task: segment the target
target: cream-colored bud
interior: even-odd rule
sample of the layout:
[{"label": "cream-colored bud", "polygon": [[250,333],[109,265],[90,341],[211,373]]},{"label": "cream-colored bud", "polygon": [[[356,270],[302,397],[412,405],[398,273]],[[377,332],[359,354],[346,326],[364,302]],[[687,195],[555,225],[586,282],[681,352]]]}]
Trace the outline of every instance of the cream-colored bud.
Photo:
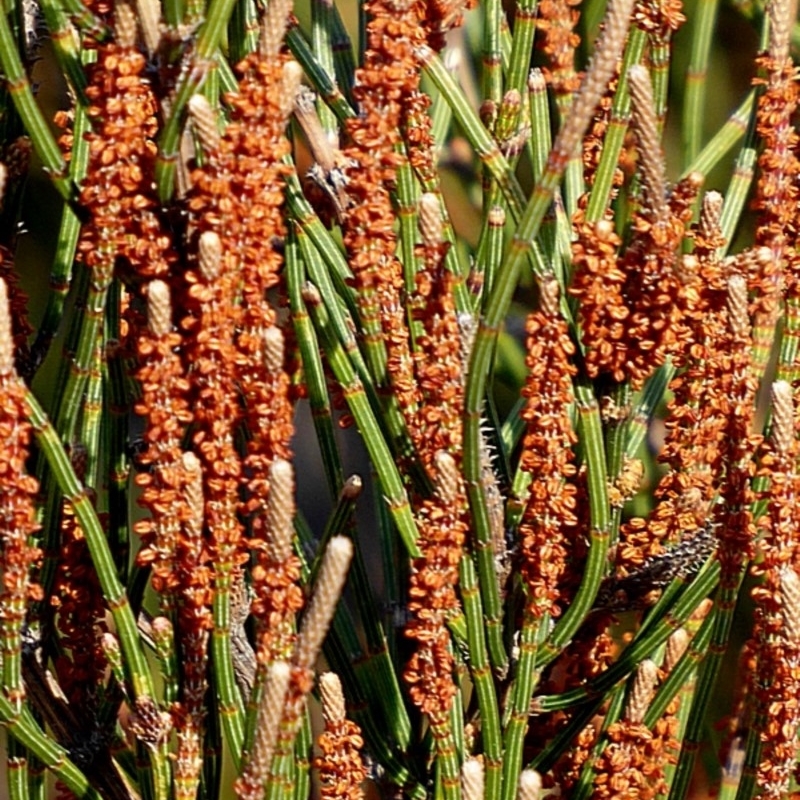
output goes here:
[{"label": "cream-colored bud", "polygon": [[286,31],[289,15],[292,9],[293,0],[272,0],[267,6],[261,24],[261,37],[259,48],[260,54],[266,58],[277,56],[280,51]]},{"label": "cream-colored bud", "polygon": [[699,226],[700,234],[707,238],[719,235],[720,231],[720,221],[723,205],[723,197],[719,192],[712,190],[707,192],[703,198]]},{"label": "cream-colored bud", "polygon": [[559,301],[560,291],[558,282],[552,275],[543,278],[540,284],[540,305],[542,312],[548,316],[556,316],[559,312]]},{"label": "cream-colored bud", "polygon": [[4,280],[0,279],[0,376],[7,376],[15,374],[14,349],[14,343],[7,284]]},{"label": "cream-colored bud", "polygon": [[355,500],[360,496],[363,489],[363,481],[359,475],[351,475],[345,482],[342,488],[342,497],[347,500]]},{"label": "cream-colored bud", "polygon": [[319,679],[319,688],[323,715],[327,723],[340,723],[344,721],[346,717],[346,711],[345,700],[340,679],[334,672],[326,672],[321,675]]},{"label": "cream-colored bud", "polygon": [[494,227],[501,228],[505,226],[506,218],[505,210],[499,206],[492,206],[489,211],[488,218],[488,223],[490,227]]},{"label": "cream-colored bud", "polygon": [[645,202],[657,221],[665,221],[667,214],[665,161],[660,142],[659,129],[654,104],[651,79],[648,71],[642,64],[631,67],[628,73],[632,106],[632,122],[637,138],[642,181],[645,191]]},{"label": "cream-colored bud", "polygon": [[434,247],[442,243],[442,231],[443,225],[441,207],[438,197],[434,193],[426,192],[420,197],[418,223],[424,245],[428,247]]},{"label": "cream-colored bud", "polygon": [[271,326],[263,331],[262,338],[264,349],[264,366],[269,373],[275,374],[280,372],[284,368],[285,346],[285,341],[283,333],[278,326]]},{"label": "cream-colored bud", "polygon": [[517,793],[517,800],[540,800],[542,789],[542,782],[540,774],[534,770],[530,769],[524,769],[520,774]]},{"label": "cream-colored bud", "polygon": [[685,628],[679,626],[671,635],[667,641],[666,650],[663,665],[664,672],[670,673],[680,660],[688,647],[690,642],[689,634]]},{"label": "cream-colored bud", "polygon": [[201,94],[195,94],[189,100],[187,104],[189,116],[203,151],[207,154],[215,152],[219,148],[220,138],[217,115],[206,97]]},{"label": "cream-colored bud", "polygon": [[780,589],[781,613],[783,620],[783,634],[788,641],[796,645],[800,642],[800,578],[791,566],[787,566],[780,572]]},{"label": "cream-colored bud", "polygon": [[156,337],[166,336],[172,330],[172,316],[171,295],[169,287],[163,280],[153,280],[147,286],[147,321],[150,332]]},{"label": "cream-colored bud", "polygon": [[292,670],[288,663],[282,662],[273,662],[268,668],[258,708],[256,730],[253,748],[236,784],[236,793],[239,800],[262,800],[264,793],[264,785],[268,777],[280,728],[280,724],[286,704]]},{"label": "cream-colored bud", "polygon": [[484,796],[484,788],[485,780],[483,763],[480,759],[472,757],[465,760],[461,770],[461,778],[462,800],[483,800]]},{"label": "cream-colored bud", "polygon": [[654,661],[645,658],[639,665],[633,679],[633,685],[627,699],[624,714],[625,718],[632,723],[641,723],[653,697],[658,677],[658,669]]},{"label": "cream-colored bud", "polygon": [[291,556],[294,531],[293,520],[295,512],[294,486],[294,471],[291,463],[283,459],[276,459],[271,466],[269,472],[269,479],[270,487],[267,514],[267,526],[270,557],[277,562],[283,562]]},{"label": "cream-colored bud", "polygon": [[114,17],[115,39],[117,46],[125,48],[131,48],[135,46],[137,37],[137,19],[136,14],[129,3],[118,0],[114,5]]},{"label": "cream-colored bud", "polygon": [[529,92],[534,93],[542,93],[546,91],[546,80],[543,71],[539,68],[534,68],[530,70],[527,83]]},{"label": "cream-colored bud", "polygon": [[776,451],[783,456],[788,455],[791,451],[795,437],[794,420],[794,405],[791,385],[785,381],[775,381],[772,386],[772,438]]},{"label": "cream-colored bud", "polygon": [[294,664],[303,669],[310,669],[316,660],[326,635],[336,607],[343,591],[354,548],[352,541],[347,536],[335,536],[330,541],[326,549],[308,609],[304,616],[298,638]]},{"label": "cream-colored bud", "polygon": [[219,276],[221,268],[222,252],[222,245],[220,237],[216,232],[211,231],[207,231],[201,234],[198,244],[198,256],[199,270],[202,277],[209,283],[213,281]]},{"label": "cream-colored bud", "polygon": [[295,98],[300,88],[303,75],[303,69],[297,61],[293,60],[289,60],[283,65],[282,72],[282,81],[281,102],[280,109],[283,119],[287,120],[292,112],[295,105]]},{"label": "cream-colored bud", "polygon": [[436,476],[435,480],[437,492],[442,501],[448,506],[456,502],[458,498],[461,481],[460,475],[455,460],[450,454],[443,450],[439,450],[434,457],[434,461],[436,469]]},{"label": "cream-colored bud", "polygon": [[204,517],[204,500],[202,474],[202,466],[198,457],[192,452],[187,452],[182,455],[182,463],[186,473],[187,480],[185,488],[185,498],[189,513],[188,518],[185,522],[185,530],[188,537],[198,542],[202,536]]},{"label": "cream-colored bud", "polygon": [[734,274],[727,279],[727,306],[729,318],[729,327],[734,336],[741,340],[750,337],[750,323],[748,309],[748,295],[746,279],[742,275]]}]

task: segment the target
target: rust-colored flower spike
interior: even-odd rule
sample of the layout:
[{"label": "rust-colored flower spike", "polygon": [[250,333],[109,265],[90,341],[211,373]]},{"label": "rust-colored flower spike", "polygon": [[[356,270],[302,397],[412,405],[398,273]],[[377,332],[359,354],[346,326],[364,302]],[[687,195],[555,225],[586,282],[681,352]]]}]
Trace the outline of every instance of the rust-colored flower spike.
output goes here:
[{"label": "rust-colored flower spike", "polygon": [[361,800],[364,796],[363,785],[367,773],[359,751],[364,746],[360,728],[346,717],[344,697],[340,680],[334,673],[325,673],[318,678],[325,728],[316,741],[321,755],[315,758],[313,764],[319,774],[321,800]]},{"label": "rust-colored flower spike", "polygon": [[182,458],[182,441],[188,425],[192,420],[188,399],[189,387],[183,364],[177,351],[181,343],[181,335],[173,329],[171,295],[168,285],[160,280],[153,280],[147,286],[147,326],[140,331],[136,350],[141,364],[137,374],[142,396],[135,407],[136,412],[145,418],[144,440],[148,447],[139,460],[150,469],[137,475],[136,482],[143,490],[139,503],[150,511],[149,518],[137,522],[135,529],[143,541],[137,558],[140,565],[151,564],[153,586],[162,596],[162,601],[168,608],[172,603],[171,593],[178,587],[176,552],[186,509],[185,498],[186,476]]},{"label": "rust-colored flower spike", "polygon": [[[24,472],[29,453],[31,428],[26,416],[26,389],[15,370],[13,338],[7,287],[0,279],[0,392],[2,396],[0,408],[0,491],[0,569],[3,578],[0,587],[0,637],[3,659],[8,659],[10,664],[19,664],[19,660],[10,657],[21,649],[22,630],[28,600],[41,599],[41,589],[30,580],[30,572],[39,559],[40,551],[28,542],[39,526],[36,521],[34,500],[39,488],[38,481]],[[19,709],[24,693],[21,675],[8,676],[7,692],[10,700]]]},{"label": "rust-colored flower spike", "polygon": [[578,153],[584,134],[591,123],[600,100],[606,92],[617,67],[617,62],[623,46],[630,23],[635,0],[612,0],[608,7],[604,27],[597,41],[594,53],[580,88],[558,133],[549,156],[546,172],[552,175],[562,175],[567,162]]},{"label": "rust-colored flower spike", "polygon": [[[230,106],[230,121],[220,138],[213,135],[214,124],[200,100],[195,102],[196,123],[209,133],[204,138],[205,160],[191,175],[193,186],[188,199],[190,219],[199,248],[210,234],[218,237],[220,281],[230,286],[226,311],[236,332],[228,364],[230,399],[238,403],[233,387],[236,383],[244,400],[244,415],[249,433],[244,471],[253,478],[248,482],[245,512],[251,514],[266,507],[268,487],[264,478],[274,458],[289,458],[293,427],[289,388],[275,312],[267,295],[278,283],[282,266],[281,243],[286,234],[283,211],[285,166],[283,160],[290,150],[285,131],[302,74],[299,65],[279,52],[291,3],[270,3],[263,21],[261,47],[237,66],[240,77],[238,92],[225,98]],[[251,522],[258,536],[264,521],[256,514]]]},{"label": "rust-colored flower spike", "polygon": [[[49,602],[55,613],[54,627],[58,630],[61,647],[55,662],[59,685],[72,706],[86,712],[81,716],[87,721],[97,710],[97,688],[104,682],[107,665],[100,642],[100,636],[108,630],[106,618],[107,610],[98,578],[81,527],[71,503],[63,500],[58,561]],[[83,480],[86,468],[86,448],[74,445],[69,455],[78,480]],[[87,490],[87,494],[94,503],[94,492]]]},{"label": "rust-colored flower spike", "polygon": [[[290,377],[286,369],[285,344],[284,335],[280,328],[273,324],[268,327],[252,331],[252,337],[247,341],[249,348],[247,364],[243,358],[239,371],[242,386],[248,388],[245,418],[249,435],[244,466],[250,477],[247,484],[248,497],[243,509],[250,519],[251,535],[258,540],[270,534],[265,530],[264,509],[269,507],[269,481],[266,477],[273,463],[291,458],[290,442],[294,432],[294,409],[290,394]],[[240,350],[244,346],[245,332],[239,335]]]},{"label": "rust-colored flower spike", "polygon": [[576,8],[580,0],[543,0],[539,3],[536,24],[537,30],[543,34],[539,46],[547,60],[547,66],[544,71],[544,76],[552,88],[557,101],[561,105],[567,103],[580,86],[580,79],[575,69],[575,51],[580,43],[580,36],[574,31],[580,14]]},{"label": "rust-colored flower spike", "polygon": [[682,0],[643,0],[636,4],[634,19],[636,26],[650,35],[653,44],[663,44],[668,43],[670,36],[685,22],[686,18],[682,12],[683,8]]},{"label": "rust-colored flower spike", "polygon": [[670,356],[679,353],[688,334],[683,320],[694,298],[679,268],[679,249],[692,215],[691,209],[702,182],[702,175],[691,174],[674,188],[666,204],[662,193],[665,187],[663,160],[658,147],[652,97],[646,71],[635,71],[631,97],[637,97],[634,107],[637,136],[642,146],[642,172],[646,189],[642,206],[634,217],[634,234],[622,260],[621,268],[627,277],[622,292],[630,312],[624,327],[625,343],[628,353],[625,370],[634,387],[639,387],[648,376]]},{"label": "rust-colored flower spike", "polygon": [[421,328],[421,332],[417,337],[418,350],[413,355],[417,384],[420,392],[418,412],[409,425],[415,445],[422,461],[428,469],[432,469],[436,454],[441,450],[456,455],[461,451],[461,425],[464,397],[462,357],[462,341],[453,294],[453,275],[444,267],[444,257],[447,247],[442,238],[443,221],[439,196],[428,192],[421,196],[419,206],[419,225],[422,238],[422,264],[416,278],[416,292],[412,300],[413,313]]},{"label": "rust-colored flower spike", "polygon": [[246,557],[242,537],[242,525],[237,516],[241,461],[234,443],[234,430],[241,417],[241,405],[235,385],[234,361],[236,352],[233,341],[239,314],[235,304],[236,274],[222,269],[224,256],[220,237],[212,231],[206,231],[198,238],[198,268],[186,274],[189,287],[186,305],[188,312],[181,324],[188,333],[184,343],[187,361],[191,366],[190,402],[194,413],[193,444],[203,466],[205,505],[205,523],[209,531],[214,567],[220,574],[228,572]]},{"label": "rust-colored flower spike", "polygon": [[477,5],[476,0],[432,0],[423,4],[424,14],[422,24],[426,30],[429,45],[435,50],[441,50],[445,45],[445,37],[448,31],[461,25],[463,21],[463,13],[467,10],[473,8]]},{"label": "rust-colored flower spike", "polygon": [[256,562],[252,569],[252,587],[254,595],[252,611],[257,624],[257,648],[260,663],[266,664],[276,659],[290,658],[295,642],[294,628],[295,614],[303,608],[303,595],[299,585],[300,562],[291,549],[294,532],[295,494],[294,473],[290,462],[278,458],[271,466],[269,472],[269,495],[265,526],[260,536],[251,540],[251,546],[255,551]]},{"label": "rust-colored flower spike", "polygon": [[258,718],[254,743],[241,774],[235,785],[236,794],[239,800],[262,800],[264,796],[264,786],[269,775],[272,760],[279,734],[279,728],[289,689],[292,670],[290,665],[284,661],[276,661],[267,668],[267,672],[258,709]]},{"label": "rust-colored flower spike", "polygon": [[15,267],[13,254],[12,250],[0,243],[0,277],[6,284],[12,323],[15,364],[17,370],[22,377],[29,377],[31,369],[36,365],[30,364],[30,356],[29,339],[34,330],[28,319],[28,297],[21,287],[18,273]]},{"label": "rust-colored flower spike", "polygon": [[415,641],[416,648],[403,673],[413,702],[430,717],[433,726],[445,726],[452,701],[457,691],[453,676],[454,664],[446,621],[460,606],[455,590],[458,579],[458,567],[468,528],[464,518],[465,498],[463,483],[454,458],[443,450],[435,456],[435,495],[421,503],[415,514],[420,532],[419,544],[423,557],[413,562],[410,579],[408,608],[411,618],[404,631],[406,636]]},{"label": "rust-colored flower spike", "polygon": [[123,259],[136,276],[148,278],[166,275],[175,259],[170,237],[156,213],[157,204],[153,178],[156,155],[157,105],[149,84],[143,76],[146,60],[136,47],[137,22],[135,14],[128,3],[118,2],[114,8],[116,38],[97,47],[97,62],[87,67],[89,84],[85,91],[90,103],[88,113],[92,123],[92,131],[86,134],[89,144],[89,160],[80,195],[80,202],[90,216],[82,231],[79,247],[82,259],[91,272],[93,284],[100,288],[109,282],[117,259]]},{"label": "rust-colored flower spike", "polygon": [[651,732],[641,723],[651,701],[659,676],[659,670],[653,661],[645,659],[637,669],[621,720],[608,727],[607,736],[609,741],[595,764],[594,798],[617,798],[650,800],[664,793],[667,789],[663,770],[667,764],[676,762],[674,752],[677,742],[673,739],[679,726],[673,709],[668,709],[668,724]]},{"label": "rust-colored flower spike", "polygon": [[390,195],[402,157],[398,153],[403,100],[418,90],[421,69],[413,50],[424,43],[425,31],[420,22],[421,6],[415,2],[388,0],[371,0],[363,6],[368,19],[364,66],[356,72],[353,96],[359,108],[359,116],[345,122],[345,131],[350,140],[342,149],[344,165],[343,172],[348,203],[342,221],[342,232],[353,276],[364,334],[370,344],[371,365],[380,384],[391,383],[393,395],[408,417],[418,405],[418,391],[413,374],[408,328],[400,295],[404,284],[401,264],[396,257],[395,215]]},{"label": "rust-colored flower spike", "polygon": [[[718,231],[712,209],[706,204],[705,227],[701,226],[702,240],[713,244],[699,248],[697,256],[684,257],[682,271],[691,276],[685,285],[695,294],[686,316],[688,337],[682,356],[687,367],[671,386],[674,396],[669,405],[666,442],[660,458],[669,468],[656,489],[657,505],[646,522],[635,518],[622,527],[618,564],[629,568],[660,552],[665,542],[685,541],[712,523],[721,543],[720,558],[724,565],[725,582],[737,580],[738,569],[752,551],[753,533],[749,504],[753,457],[760,440],[752,434],[756,387],[750,371],[751,345],[744,287],[735,275],[728,282],[715,253]],[[721,485],[727,502],[713,503]]]},{"label": "rust-colored flower spike", "polygon": [[780,315],[784,283],[792,284],[794,294],[800,271],[796,246],[797,224],[795,210],[800,194],[797,184],[800,167],[797,154],[798,134],[793,122],[800,96],[795,65],[789,51],[790,32],[796,13],[796,4],[791,0],[771,0],[766,5],[769,21],[769,44],[767,53],[757,60],[764,76],[754,80],[765,87],[758,100],[756,127],[763,144],[758,162],[759,168],[754,206],[757,210],[756,245],[768,247],[772,257],[761,264],[762,268],[749,288],[755,296],[754,308],[755,372],[761,376],[768,360],[774,335],[774,329]]},{"label": "rust-colored flower spike", "polygon": [[175,766],[176,800],[190,800],[196,796],[202,768],[202,743],[205,705],[208,637],[212,626],[211,607],[213,599],[211,589],[211,571],[208,565],[208,556],[203,539],[204,506],[202,466],[195,453],[183,453],[182,462],[185,478],[185,516],[175,558],[178,646],[182,665],[181,700],[175,723],[178,744]]},{"label": "rust-colored flower spike", "polygon": [[221,136],[218,117],[205,95],[197,94],[191,97],[187,105],[188,114],[201,147],[205,154],[214,153],[219,148]]},{"label": "rust-colored flower spike", "polygon": [[623,294],[626,274],[618,267],[617,252],[621,242],[615,231],[610,215],[594,224],[586,222],[581,210],[574,220],[574,228],[577,235],[572,247],[574,272],[569,294],[581,298],[579,313],[582,341],[586,349],[585,360],[587,374],[593,379],[602,374],[609,374],[616,382],[622,382],[626,375],[625,367],[628,355],[625,334],[625,322],[630,313]]},{"label": "rust-colored flower spike", "polygon": [[538,617],[547,614],[558,616],[563,609],[565,584],[569,581],[567,558],[577,522],[575,514],[575,486],[572,482],[576,472],[572,448],[576,441],[570,418],[570,405],[573,399],[571,377],[577,371],[571,361],[574,349],[566,324],[559,312],[559,290],[556,278],[548,277],[542,281],[540,288],[540,309],[531,313],[526,321],[528,378],[522,391],[527,401],[521,416],[527,421],[519,467],[531,475],[530,492],[519,529],[521,572],[526,589],[529,612]]},{"label": "rust-colored flower spike", "polygon": [[748,697],[755,713],[754,724],[761,735],[762,749],[757,778],[761,797],[776,798],[785,796],[795,767],[797,751],[796,745],[800,716],[797,698],[800,693],[800,641],[797,637],[797,588],[800,569],[800,543],[796,532],[800,529],[800,505],[796,502],[800,488],[800,472],[797,467],[800,450],[795,424],[796,413],[790,383],[779,381],[772,386],[772,436],[769,448],[762,458],[763,475],[770,480],[766,493],[767,509],[761,523],[765,531],[761,547],[763,558],[752,566],[753,573],[763,577],[761,583],[752,590],[755,602],[754,635],[750,645],[755,661],[751,676]]},{"label": "rust-colored flower spike", "polygon": [[755,497],[751,487],[755,469],[755,458],[763,438],[754,434],[758,381],[752,370],[753,345],[748,307],[748,291],[745,277],[734,273],[727,278],[727,327],[725,341],[720,343],[724,359],[721,412],[726,421],[722,442],[725,476],[725,480],[720,482],[720,503],[714,506],[714,519],[719,544],[718,557],[722,571],[721,586],[730,590],[730,603],[734,602],[743,567],[755,554],[756,528],[751,510]]}]

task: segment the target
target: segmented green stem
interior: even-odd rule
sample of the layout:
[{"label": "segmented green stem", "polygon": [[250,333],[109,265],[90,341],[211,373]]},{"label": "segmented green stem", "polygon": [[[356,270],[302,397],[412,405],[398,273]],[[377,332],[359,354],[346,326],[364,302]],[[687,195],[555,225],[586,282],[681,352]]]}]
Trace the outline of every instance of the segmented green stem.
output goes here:
[{"label": "segmented green stem", "polygon": [[155,171],[158,194],[162,202],[169,200],[173,194],[176,168],[183,122],[185,115],[186,105],[191,97],[198,92],[211,70],[215,68],[218,56],[217,49],[226,29],[236,0],[211,0],[205,21],[201,27],[197,37],[192,66],[183,76],[176,91],[169,114],[159,137],[159,155]]},{"label": "segmented green stem", "polygon": [[76,95],[79,106],[83,108],[88,103],[84,92],[87,85],[87,79],[81,63],[81,55],[78,50],[70,21],[61,7],[51,0],[43,0],[40,4],[50,36],[51,41],[57,60],[62,71]]},{"label": "segmented green stem", "polygon": [[23,67],[6,14],[0,12],[0,64],[4,73],[9,94],[38,155],[60,195],[69,202],[75,198],[76,190],[67,170],[67,166],[60,149],[52,134],[41,110],[37,104],[29,81]]},{"label": "segmented green stem", "polygon": [[364,392],[364,387],[331,328],[329,316],[316,287],[309,284],[304,289],[304,298],[323,344],[324,349],[335,375],[343,390],[345,398],[358,426],[374,466],[378,473],[386,499],[401,538],[409,555],[414,558],[420,557],[421,553],[416,543],[418,534],[400,474]]},{"label": "segmented green stem", "polygon": [[539,666],[537,662],[537,633],[540,629],[537,620],[526,614],[522,624],[519,642],[519,657],[515,667],[516,671],[510,697],[508,721],[505,726],[504,736],[502,800],[515,800],[521,770],[524,738],[528,723],[531,699],[539,673]]},{"label": "segmented green stem", "polygon": [[647,37],[640,29],[634,28],[630,34],[611,107],[610,118],[603,144],[602,152],[586,211],[586,220],[591,223],[602,219],[610,198],[614,175],[626,135],[630,110],[630,100],[627,75],[629,68],[640,62],[645,46]]},{"label": "segmented green stem", "polygon": [[530,65],[530,58],[533,47],[538,0],[517,0],[514,18],[512,45],[509,68],[506,77],[506,90],[516,89],[523,96],[525,96]]},{"label": "segmented green stem", "polygon": [[332,497],[336,496],[344,481],[344,475],[336,441],[331,407],[316,334],[303,301],[301,291],[305,278],[298,248],[296,229],[291,225],[286,250],[286,267],[289,301],[295,333],[303,364],[305,383],[308,390],[310,408],[330,493]]},{"label": "segmented green stem", "polygon": [[320,97],[333,112],[338,120],[342,122],[356,115],[343,94],[333,82],[325,66],[318,60],[298,26],[290,23],[286,36],[286,43],[295,58],[302,66],[306,76],[313,87]]},{"label": "segmented green stem", "polygon": [[[502,3],[498,0],[488,0],[483,5],[483,30],[484,34],[482,56],[482,96],[485,101],[489,101],[498,106],[501,100],[503,89],[502,56],[500,36],[501,22],[503,15]],[[439,96],[444,97],[441,91]]]},{"label": "segmented green stem", "polygon": [[485,797],[496,798],[500,796],[503,764],[503,744],[501,735],[498,702],[487,653],[480,593],[475,566],[471,555],[465,553],[460,560],[459,588],[467,624],[467,633],[469,645],[469,670],[474,685],[480,712],[484,765]]},{"label": "segmented green stem", "polygon": [[42,731],[30,714],[20,714],[3,693],[0,697],[0,717],[9,734],[40,760],[70,791],[83,800],[102,800],[101,796],[92,788],[86,776],[69,758],[67,752]]},{"label": "segmented green stem", "polygon": [[[727,638],[730,629],[728,622],[720,623],[720,615],[715,608],[707,616],[687,651],[674,671],[675,677],[671,674],[660,689],[654,702],[655,708],[648,709],[646,720],[656,720],[655,711],[663,709],[678,691],[682,692],[681,716],[686,718],[680,732],[681,752],[670,781],[670,799],[675,799],[686,796],[695,762],[701,729],[705,724],[707,710],[713,688],[713,681],[719,673],[719,660],[722,654],[714,655],[714,638],[721,635]],[[699,668],[701,677],[699,682],[694,681]],[[684,707],[684,702],[690,702],[689,708]],[[718,661],[716,665],[708,662]],[[729,630],[722,631],[727,625]],[[702,681],[705,674],[708,678]]]},{"label": "segmented green stem", "polygon": [[740,105],[707,144],[689,164],[683,174],[683,178],[694,172],[707,176],[710,172],[746,134],[755,106],[755,91],[751,90]]},{"label": "segmented green stem", "polygon": [[214,627],[211,636],[211,648],[213,683],[218,697],[219,711],[223,733],[235,768],[238,772],[241,766],[245,729],[242,699],[235,679],[231,641],[231,605],[232,569],[230,565],[217,564],[214,582],[214,594],[212,611]]},{"label": "segmented green stem", "polygon": [[259,29],[258,14],[253,0],[243,0],[235,5],[229,21],[229,47],[231,63],[236,64],[255,50],[258,45]]},{"label": "segmented green stem", "polygon": [[[72,505],[86,540],[102,591],[113,617],[123,653],[127,681],[134,697],[155,698],[155,693],[151,675],[139,638],[136,622],[123,587],[117,576],[113,559],[103,531],[93,506],[75,475],[67,455],[55,430],[32,393],[28,392],[26,398],[30,411],[30,423],[63,495]],[[159,800],[167,800],[170,780],[168,764],[159,747],[150,751],[155,783],[155,797]]]},{"label": "segmented green stem", "polygon": [[492,138],[481,123],[464,94],[442,62],[430,48],[424,46],[417,49],[417,55],[428,76],[450,104],[455,118],[462,128],[481,162],[496,182],[509,203],[512,215],[516,218],[525,204],[524,195],[507,161]]},{"label": "segmented green stem", "polygon": [[130,536],[128,510],[128,484],[130,476],[130,462],[127,451],[128,437],[128,398],[126,374],[126,366],[118,345],[120,334],[118,311],[120,307],[119,294],[120,287],[118,283],[112,286],[113,295],[108,317],[108,334],[106,338],[106,355],[105,390],[108,406],[108,423],[109,431],[106,444],[110,469],[108,477],[108,539],[117,567],[117,573],[123,583],[127,583],[129,570]]},{"label": "segmented green stem", "polygon": [[[335,12],[333,0],[312,0],[311,5],[312,27],[312,48],[316,58],[331,80],[335,82],[335,71],[333,41],[335,34]],[[317,110],[323,129],[329,134],[338,134],[338,127],[335,115],[325,103],[321,101],[317,103]]]},{"label": "segmented green stem", "polygon": [[102,375],[104,367],[103,358],[103,331],[100,327],[88,371],[85,396],[83,403],[83,413],[81,417],[77,441],[81,442],[86,448],[86,472],[84,481],[87,487],[97,490],[101,485],[98,480],[98,473],[100,457],[101,429],[104,425],[103,414],[103,380]]},{"label": "segmented green stem", "polygon": [[296,769],[293,800],[307,800],[310,796],[310,756],[313,742],[310,711],[306,709],[295,743],[295,763]]},{"label": "segmented green stem", "polygon": [[534,701],[537,711],[544,712],[567,708],[576,703],[585,702],[605,693],[628,675],[642,659],[646,657],[667,640],[674,630],[684,624],[695,610],[700,602],[712,591],[719,578],[719,564],[713,560],[683,592],[668,613],[661,616],[639,632],[634,640],[608,670],[583,687],[557,695],[536,697]]},{"label": "segmented green stem", "polygon": [[610,521],[608,495],[608,478],[599,409],[590,385],[580,382],[576,388],[576,399],[578,404],[580,437],[586,467],[589,498],[590,544],[582,582],[575,596],[537,657],[537,667],[541,669],[554,658],[571,639],[582,623],[593,604],[605,574],[608,558]]},{"label": "segmented green stem", "polygon": [[684,163],[691,164],[697,157],[702,144],[704,127],[709,56],[713,38],[714,24],[719,4],[717,0],[698,0],[692,24],[692,40],[690,60],[687,70],[682,118],[682,135]]}]

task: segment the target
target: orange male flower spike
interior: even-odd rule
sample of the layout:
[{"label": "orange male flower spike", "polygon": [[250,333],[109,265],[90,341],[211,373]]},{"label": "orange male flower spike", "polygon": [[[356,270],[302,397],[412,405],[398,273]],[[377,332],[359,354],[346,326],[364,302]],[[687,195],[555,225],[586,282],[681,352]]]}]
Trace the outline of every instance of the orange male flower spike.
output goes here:
[{"label": "orange male flower spike", "polygon": [[764,536],[762,547],[763,560],[752,568],[754,573],[763,576],[763,582],[752,590],[756,602],[754,636],[751,645],[755,658],[755,667],[750,674],[750,696],[755,712],[754,728],[760,733],[762,748],[757,778],[761,797],[775,799],[786,796],[797,759],[797,736],[800,720],[797,698],[800,693],[800,639],[797,635],[798,629],[800,570],[800,504],[796,501],[800,491],[800,472],[797,467],[800,448],[795,425],[796,413],[790,385],[782,380],[773,384],[772,399],[773,409],[771,446],[762,459],[764,476],[769,478],[766,513],[762,521]]},{"label": "orange male flower spike", "polygon": [[317,743],[321,755],[314,759],[313,765],[319,771],[320,787],[320,797],[324,800],[361,800],[364,796],[362,785],[366,777],[366,769],[359,752],[363,745],[360,728],[346,717],[345,703],[340,680],[336,674],[328,672],[320,676],[319,685],[325,728],[318,738]]},{"label": "orange male flower spike", "polygon": [[755,353],[753,369],[757,377],[762,374],[770,354],[775,327],[781,311],[781,299],[785,282],[794,282],[800,268],[796,249],[797,231],[796,209],[799,195],[797,181],[800,170],[800,161],[797,156],[798,136],[793,120],[800,97],[796,69],[789,51],[790,32],[796,9],[794,0],[772,0],[765,5],[769,16],[769,44],[767,54],[757,59],[767,77],[755,80],[766,86],[758,101],[757,130],[764,144],[758,162],[759,172],[754,205],[759,214],[755,244],[769,247],[772,257],[761,264],[761,270],[749,288],[755,294],[754,325]]},{"label": "orange male flower spike", "polygon": [[559,289],[555,278],[549,277],[541,283],[541,309],[530,314],[526,323],[529,373],[523,392],[528,401],[522,415],[527,424],[521,457],[521,468],[531,475],[530,492],[519,530],[521,541],[521,572],[525,585],[530,612],[537,617],[546,614],[559,615],[562,610],[564,583],[568,567],[569,539],[577,524],[575,512],[575,486],[570,482],[576,473],[572,448],[577,438],[571,426],[569,408],[573,399],[571,378],[577,370],[570,360],[575,351],[559,309]]},{"label": "orange male flower spike", "polygon": [[26,418],[26,389],[17,375],[14,360],[13,336],[6,283],[0,280],[0,404],[0,483],[0,575],[0,648],[3,657],[4,683],[9,699],[20,709],[24,693],[18,655],[21,648],[22,629],[28,600],[41,598],[41,589],[30,581],[30,570],[38,561],[41,552],[30,544],[30,538],[39,528],[36,520],[34,500],[39,488],[38,482],[25,472],[31,436],[31,427]]}]

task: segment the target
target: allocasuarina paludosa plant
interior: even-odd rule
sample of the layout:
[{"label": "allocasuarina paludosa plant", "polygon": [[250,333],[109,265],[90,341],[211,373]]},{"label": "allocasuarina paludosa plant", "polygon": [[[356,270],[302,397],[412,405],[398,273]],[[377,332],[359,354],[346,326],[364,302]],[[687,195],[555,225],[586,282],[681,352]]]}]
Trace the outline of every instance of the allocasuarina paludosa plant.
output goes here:
[{"label": "allocasuarina paludosa plant", "polygon": [[[5,732],[5,797],[170,800],[284,800],[395,797],[478,800],[800,797],[800,354],[796,9],[786,0],[741,4],[640,0],[452,1],[208,0],[8,0],[0,17],[0,717]],[[750,84],[712,98],[710,72],[726,57]],[[753,42],[726,55],[716,44],[732,25]],[[707,109],[726,103],[729,118],[710,136]]]}]

